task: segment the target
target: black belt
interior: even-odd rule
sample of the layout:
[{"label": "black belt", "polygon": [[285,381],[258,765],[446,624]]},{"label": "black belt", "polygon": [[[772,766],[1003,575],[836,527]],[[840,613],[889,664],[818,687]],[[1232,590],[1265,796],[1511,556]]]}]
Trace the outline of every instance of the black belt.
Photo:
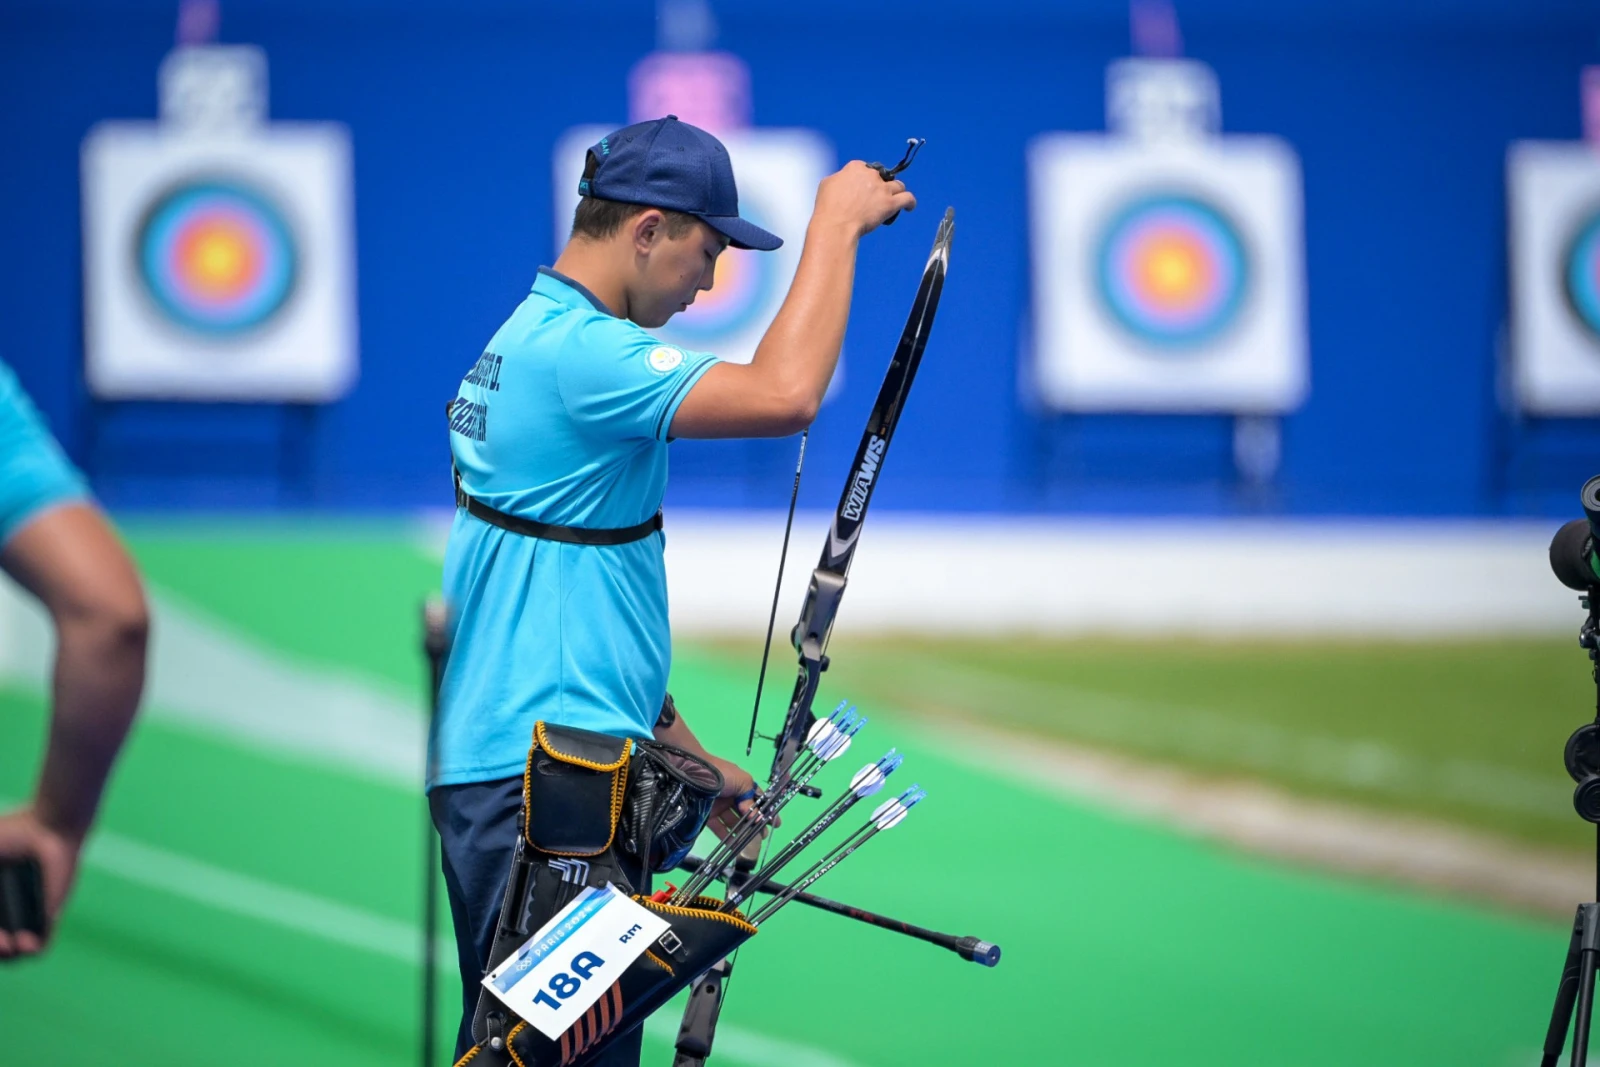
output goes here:
[{"label": "black belt", "polygon": [[572,544],[597,545],[619,545],[641,540],[663,528],[663,517],[660,511],[644,522],[627,528],[582,528],[549,524],[505,513],[482,502],[466,493],[462,486],[459,471],[454,471],[456,503],[474,517],[482,521],[519,535]]}]

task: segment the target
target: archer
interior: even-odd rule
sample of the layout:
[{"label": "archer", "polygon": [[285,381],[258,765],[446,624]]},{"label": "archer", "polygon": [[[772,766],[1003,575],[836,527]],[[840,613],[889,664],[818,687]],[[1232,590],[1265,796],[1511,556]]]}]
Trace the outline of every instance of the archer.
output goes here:
[{"label": "archer", "polygon": [[[663,344],[649,334],[713,287],[717,258],[727,246],[769,252],[782,240],[739,217],[733,172],[725,148],[710,134],[670,116],[624,128],[601,140],[588,154],[570,240],[467,373],[452,404],[450,441],[458,478],[457,511],[445,559],[444,590],[452,610],[450,655],[445,666],[427,783],[456,933],[465,1009],[456,1056],[469,1049],[480,978],[488,970],[519,827],[529,737],[537,721],[607,736],[662,741],[711,764],[722,780],[709,814],[713,828],[725,832],[748,807],[756,789],[750,773],[705,751],[666,695],[670,645],[660,514],[667,473],[667,444],[674,438],[780,437],[798,432],[812,422],[836,367],[848,316],[859,239],[916,202],[903,183],[856,161],[821,182],[794,282],[748,366]],[[639,1030],[599,1060],[607,1066],[639,1063]],[[624,875],[641,890],[650,870],[640,856]]]}]

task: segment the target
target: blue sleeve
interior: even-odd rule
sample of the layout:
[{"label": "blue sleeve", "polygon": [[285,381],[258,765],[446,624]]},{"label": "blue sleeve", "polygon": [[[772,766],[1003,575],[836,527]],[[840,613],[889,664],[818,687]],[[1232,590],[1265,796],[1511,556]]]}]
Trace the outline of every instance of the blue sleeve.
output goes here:
[{"label": "blue sleeve", "polygon": [[665,344],[626,321],[596,317],[575,330],[563,345],[558,360],[556,383],[568,414],[586,431],[617,440],[649,438],[665,441],[677,408],[694,383],[717,361],[716,357]]},{"label": "blue sleeve", "polygon": [[29,521],[48,508],[89,496],[83,478],[66,457],[7,365],[0,362],[0,545],[4,544]]}]

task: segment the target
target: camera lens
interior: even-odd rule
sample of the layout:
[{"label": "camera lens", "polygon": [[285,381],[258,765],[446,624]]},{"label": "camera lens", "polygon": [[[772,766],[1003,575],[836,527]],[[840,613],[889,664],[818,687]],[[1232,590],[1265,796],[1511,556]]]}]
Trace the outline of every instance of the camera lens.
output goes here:
[{"label": "camera lens", "polygon": [[1591,523],[1591,527],[1600,526],[1600,475],[1596,475],[1584,483],[1580,495],[1582,507]]}]

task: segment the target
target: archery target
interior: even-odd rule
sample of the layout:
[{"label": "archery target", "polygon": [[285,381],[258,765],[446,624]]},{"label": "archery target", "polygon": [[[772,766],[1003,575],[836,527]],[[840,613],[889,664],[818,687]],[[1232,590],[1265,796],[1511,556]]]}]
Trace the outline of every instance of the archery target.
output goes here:
[{"label": "archery target", "polygon": [[1529,414],[1559,416],[1588,415],[1600,412],[1600,161],[1592,147],[1580,142],[1517,142],[1508,151],[1507,193],[1510,226],[1512,378],[1517,405]]},{"label": "archery target", "polygon": [[1600,211],[1590,211],[1578,224],[1562,258],[1562,275],[1566,300],[1573,315],[1593,340],[1600,340]]},{"label": "archery target", "polygon": [[[667,343],[713,354],[727,361],[749,363],[765,330],[781,306],[797,266],[818,183],[834,168],[834,150],[821,136],[809,130],[751,128],[719,135],[729,152],[738,186],[740,215],[785,239],[783,247],[771,253],[727,248],[719,257],[711,290],[701,292],[690,307],[654,333]],[[577,187],[588,148],[617,127],[596,125],[570,129],[560,138],[553,154],[553,177],[556,255],[565,244],[578,200]],[[829,394],[843,381],[843,356]]]},{"label": "archery target", "polygon": [[1215,205],[1193,196],[1166,194],[1140,197],[1113,215],[1098,241],[1097,272],[1100,298],[1127,331],[1156,345],[1179,347],[1202,343],[1228,327],[1236,319],[1248,285],[1248,267],[1243,241],[1236,225]]},{"label": "archery target", "polygon": [[104,123],[92,130],[83,147],[86,361],[90,386],[98,396],[325,401],[347,392],[356,374],[353,250],[348,134],[333,124],[274,124],[220,133],[178,132],[153,123]]},{"label": "archery target", "polygon": [[235,335],[253,330],[277,315],[293,292],[297,254],[293,232],[283,213],[264,192],[232,180],[187,181],[156,200],[136,236],[139,276],[152,300],[172,322],[207,335]]},{"label": "archery target", "polygon": [[1029,148],[1034,281],[1034,351],[1030,366],[1032,388],[1045,403],[1064,410],[1282,412],[1301,404],[1308,384],[1299,163],[1289,147],[1272,138],[1229,138],[1187,146],[1153,147],[1115,137],[1051,134],[1036,139]]}]

